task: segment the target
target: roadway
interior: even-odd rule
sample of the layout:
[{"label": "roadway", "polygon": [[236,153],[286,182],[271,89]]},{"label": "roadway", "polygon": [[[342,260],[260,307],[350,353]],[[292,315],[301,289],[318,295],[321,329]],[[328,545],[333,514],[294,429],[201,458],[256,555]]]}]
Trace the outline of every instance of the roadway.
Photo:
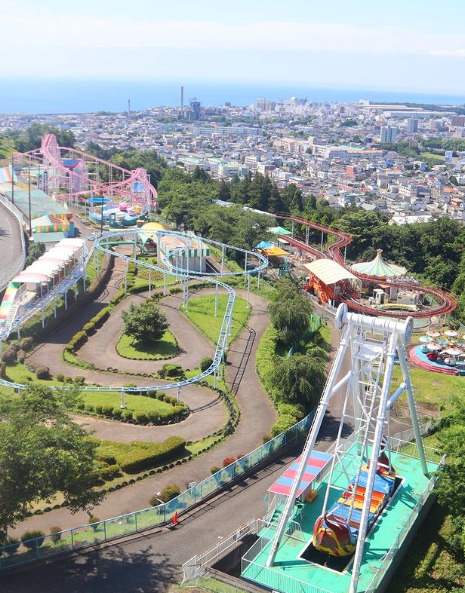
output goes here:
[{"label": "roadway", "polygon": [[9,210],[0,204],[0,290],[3,290],[14,275],[9,275],[3,280],[13,262],[19,258],[22,252],[22,247],[21,236],[22,230],[17,220]]}]

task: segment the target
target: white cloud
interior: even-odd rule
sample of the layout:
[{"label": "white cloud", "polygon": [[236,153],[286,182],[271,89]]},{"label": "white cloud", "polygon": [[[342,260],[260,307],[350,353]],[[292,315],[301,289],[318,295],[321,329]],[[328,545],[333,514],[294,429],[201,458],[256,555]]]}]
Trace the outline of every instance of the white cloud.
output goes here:
[{"label": "white cloud", "polygon": [[[448,57],[464,57],[465,35],[426,34],[412,29],[397,29],[385,27],[354,26],[326,23],[273,20],[232,25],[213,21],[165,21],[145,20],[128,12],[124,18],[110,13],[104,18],[98,18],[91,15],[70,15],[63,11],[59,13],[48,10],[41,3],[33,4],[0,0],[0,12],[2,16],[2,34],[0,38],[0,47],[8,48],[14,55],[14,48],[28,48],[36,52],[45,47],[60,47],[60,53],[75,48],[149,48],[163,50],[177,49],[190,50],[229,50],[319,52],[394,55],[432,55]],[[442,49],[431,51],[430,47]]]}]

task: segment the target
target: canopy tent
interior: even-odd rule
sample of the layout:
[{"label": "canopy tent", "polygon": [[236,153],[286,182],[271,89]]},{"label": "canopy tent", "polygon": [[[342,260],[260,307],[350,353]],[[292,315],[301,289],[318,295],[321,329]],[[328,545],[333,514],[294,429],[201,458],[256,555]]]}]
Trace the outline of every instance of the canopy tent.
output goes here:
[{"label": "canopy tent", "polygon": [[278,247],[274,246],[269,248],[263,249],[263,251],[267,256],[274,257],[286,255],[288,255],[288,252]]},{"label": "canopy tent", "polygon": [[281,235],[292,235],[292,232],[288,230],[283,227],[279,226],[275,227],[268,228],[268,232],[271,232],[272,234]]},{"label": "canopy tent", "polygon": [[267,241],[261,241],[261,242],[257,244],[254,248],[257,249],[267,249],[272,247],[275,245],[271,242]]},{"label": "canopy tent", "polygon": [[342,280],[349,280],[358,281],[358,278],[345,268],[333,260],[327,259],[319,259],[310,263],[304,264],[304,267],[320,279],[324,284],[329,285],[334,284]]},{"label": "canopy tent", "polygon": [[393,277],[405,275],[408,270],[404,267],[399,265],[387,263],[382,257],[382,249],[378,249],[376,257],[372,261],[352,264],[351,269],[359,273],[371,276],[384,277]]},{"label": "canopy tent", "polygon": [[61,257],[52,255],[49,255],[49,251],[42,256],[40,257],[35,261],[43,262],[41,261],[52,262],[58,264],[63,267],[67,260],[67,258],[62,256]]}]

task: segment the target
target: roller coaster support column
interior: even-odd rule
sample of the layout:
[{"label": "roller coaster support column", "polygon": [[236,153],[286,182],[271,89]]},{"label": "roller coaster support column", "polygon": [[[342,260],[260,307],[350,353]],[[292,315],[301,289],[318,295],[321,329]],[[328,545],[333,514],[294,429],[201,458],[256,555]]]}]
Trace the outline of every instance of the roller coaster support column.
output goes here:
[{"label": "roller coaster support column", "polygon": [[218,315],[218,292],[219,290],[218,285],[216,282],[215,289],[215,311],[214,316],[217,317]]},{"label": "roller coaster support column", "polygon": [[189,299],[189,246],[190,248],[189,244],[187,247],[186,264],[186,270],[185,291],[185,302],[184,300],[185,311],[188,312],[189,310],[189,303],[188,305]]},{"label": "roller coaster support column", "polygon": [[67,292],[69,291],[65,290],[64,294],[64,298],[65,310],[67,310],[68,306]]},{"label": "roller coaster support column", "polygon": [[323,230],[321,233],[321,240],[320,251],[323,251],[323,237],[324,239]]},{"label": "roller coaster support column", "polygon": [[125,260],[126,265],[125,266],[124,283],[125,291],[125,295],[127,292],[127,277],[129,261],[127,260]]},{"label": "roller coaster support column", "polygon": [[223,274],[224,266],[225,248],[224,243],[222,246],[221,263],[220,271],[222,275]]},{"label": "roller coaster support column", "polygon": [[306,245],[309,245],[309,237],[310,227],[306,225],[306,240],[305,238]]},{"label": "roller coaster support column", "polygon": [[151,276],[151,269],[149,269],[149,299],[152,295],[152,291]]},{"label": "roller coaster support column", "polygon": [[292,228],[291,233],[292,231],[292,236],[294,236],[294,220],[292,220]]},{"label": "roller coaster support column", "polygon": [[177,393],[177,402],[179,402],[180,398],[180,389],[178,386]]},{"label": "roller coaster support column", "polygon": [[249,273],[247,276],[247,308],[250,308],[250,282],[251,278]]},{"label": "roller coaster support column", "polygon": [[42,329],[44,329],[45,325],[44,312],[44,308],[42,304],[41,309],[41,315]]},{"label": "roller coaster support column", "polygon": [[54,312],[54,317],[55,319],[57,315],[56,310],[56,298],[55,296],[53,300]]}]

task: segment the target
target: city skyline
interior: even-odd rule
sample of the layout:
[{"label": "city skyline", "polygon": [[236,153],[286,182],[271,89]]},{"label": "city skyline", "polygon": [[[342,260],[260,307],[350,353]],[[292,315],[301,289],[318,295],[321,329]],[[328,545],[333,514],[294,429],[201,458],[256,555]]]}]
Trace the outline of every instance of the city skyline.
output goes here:
[{"label": "city skyline", "polygon": [[30,0],[0,0],[3,22],[1,44],[7,59],[2,66],[3,76],[58,78],[176,80],[187,82],[194,80],[226,82],[231,84],[253,82],[361,88],[444,93],[459,95],[465,92],[465,81],[457,75],[465,61],[465,35],[461,28],[465,11],[465,6],[457,0],[448,0],[441,5],[442,19],[432,1],[402,3],[396,0],[385,6],[363,0],[352,2],[349,9],[343,0],[329,0],[325,3],[289,0],[284,7],[278,0],[247,2],[239,0],[233,6],[208,0],[191,3],[186,0],[177,0],[170,4],[137,0],[130,5],[120,2],[82,0],[79,4],[67,4],[54,0],[44,0],[40,5]]}]

